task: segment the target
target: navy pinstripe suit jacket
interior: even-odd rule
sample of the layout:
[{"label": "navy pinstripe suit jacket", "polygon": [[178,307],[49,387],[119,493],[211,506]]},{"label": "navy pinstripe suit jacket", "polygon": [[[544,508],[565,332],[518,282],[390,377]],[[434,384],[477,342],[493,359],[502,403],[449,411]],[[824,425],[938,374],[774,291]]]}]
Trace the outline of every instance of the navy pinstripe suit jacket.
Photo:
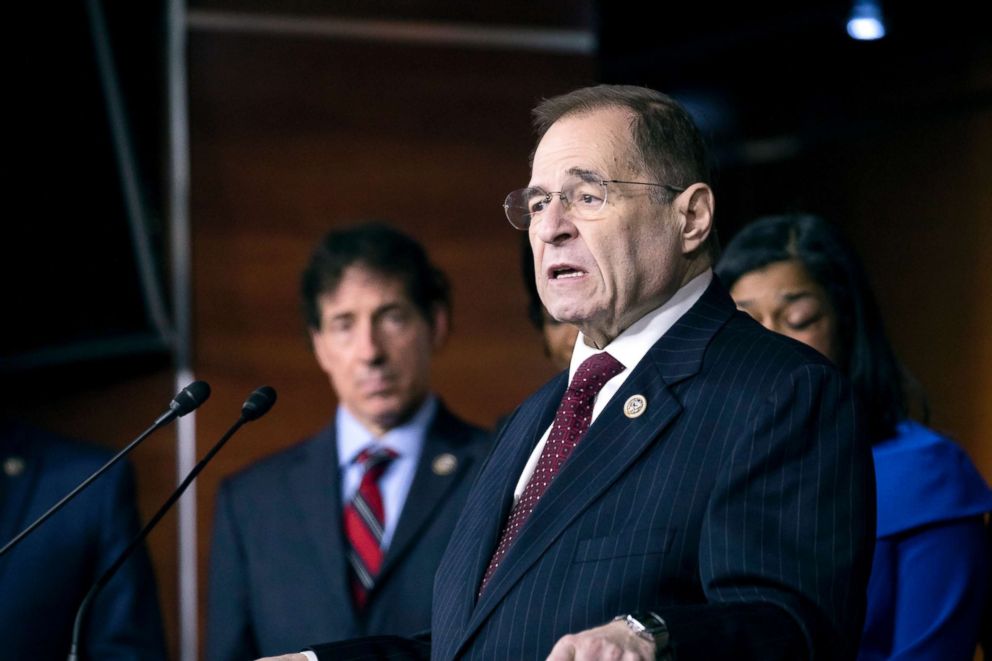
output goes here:
[{"label": "navy pinstripe suit jacket", "polygon": [[[700,300],[654,345],[591,427],[527,521],[478,603],[476,592],[511,505],[514,486],[536,441],[550,422],[566,387],[567,374],[560,375],[527,400],[505,425],[470,494],[435,578],[431,650],[433,659],[543,660],[559,637],[603,624],[618,614],[652,608],[668,621],[679,659],[853,658],[861,630],[874,527],[874,485],[869,443],[860,434],[850,389],[834,367],[810,348],[767,331],[736,308],[716,278]],[[637,393],[647,397],[647,412],[631,420],[623,415],[623,402]]]}]

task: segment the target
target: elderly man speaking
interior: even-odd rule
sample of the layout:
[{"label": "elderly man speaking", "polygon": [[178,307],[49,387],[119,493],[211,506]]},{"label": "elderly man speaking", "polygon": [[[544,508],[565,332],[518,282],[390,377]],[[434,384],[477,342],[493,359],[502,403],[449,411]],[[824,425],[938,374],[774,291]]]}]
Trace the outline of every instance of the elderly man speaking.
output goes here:
[{"label": "elderly man speaking", "polygon": [[[668,96],[643,88],[599,85],[547,100],[535,110],[539,138],[528,186],[507,196],[505,210],[511,225],[530,234],[540,298],[552,316],[581,329],[569,368],[522,404],[507,421],[469,496],[435,578],[431,637],[415,649],[410,641],[395,641],[396,647],[441,659],[517,660],[524,659],[834,659],[854,657],[862,624],[873,533],[873,474],[868,443],[864,442],[848,385],[829,361],[799,343],[771,333],[739,311],[710,269],[715,255],[714,194],[708,182],[705,147],[688,113]],[[319,658],[338,658],[361,645],[358,641],[343,646],[311,648]],[[391,641],[364,641],[381,651]]]}]

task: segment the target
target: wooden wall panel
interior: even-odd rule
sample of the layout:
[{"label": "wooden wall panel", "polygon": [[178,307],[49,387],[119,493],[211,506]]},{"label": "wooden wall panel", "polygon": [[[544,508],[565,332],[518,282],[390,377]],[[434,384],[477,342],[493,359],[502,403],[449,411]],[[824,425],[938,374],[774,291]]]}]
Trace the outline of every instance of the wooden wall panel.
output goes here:
[{"label": "wooden wall panel", "polygon": [[989,405],[992,400],[992,306],[992,276],[987,265],[992,243],[992,197],[989,192],[988,163],[992,163],[992,107],[981,111],[951,115],[924,123],[914,123],[881,139],[866,141],[847,155],[849,166],[840,170],[839,184],[847,193],[849,212],[843,222],[861,251],[877,291],[890,334],[899,356],[925,389],[932,411],[932,424],[961,442],[987,479],[992,483],[992,443],[989,439]]}]

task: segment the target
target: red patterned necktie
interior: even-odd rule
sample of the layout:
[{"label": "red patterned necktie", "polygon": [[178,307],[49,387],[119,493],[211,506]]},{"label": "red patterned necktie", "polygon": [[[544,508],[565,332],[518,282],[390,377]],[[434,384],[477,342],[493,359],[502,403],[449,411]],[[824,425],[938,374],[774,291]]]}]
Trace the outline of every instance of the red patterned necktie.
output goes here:
[{"label": "red patterned necktie", "polygon": [[513,507],[501,534],[500,539],[479,588],[478,597],[482,595],[489,581],[513,542],[520,528],[531,513],[547,488],[589,427],[595,398],[605,383],[626,368],[606,351],[587,358],[578,368],[558,408],[546,443],[534,472],[519,499]]},{"label": "red patterned necktie", "polygon": [[364,607],[369,593],[381,568],[383,556],[382,543],[384,524],[384,511],[382,495],[378,485],[378,481],[397,454],[390,449],[365,449],[357,456],[357,462],[363,464],[364,472],[359,486],[352,500],[344,509],[344,526],[346,535],[352,547],[349,556],[352,568],[352,590],[355,603],[359,610]]}]

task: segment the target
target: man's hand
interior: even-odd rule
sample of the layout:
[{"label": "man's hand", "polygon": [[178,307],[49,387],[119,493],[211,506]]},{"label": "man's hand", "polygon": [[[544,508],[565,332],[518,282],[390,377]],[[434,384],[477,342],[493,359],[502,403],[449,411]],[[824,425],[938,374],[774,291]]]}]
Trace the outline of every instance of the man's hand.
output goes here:
[{"label": "man's hand", "polygon": [[653,661],[655,657],[655,644],[633,633],[624,621],[615,621],[602,626],[575,634],[570,634],[559,639],[546,661]]}]

